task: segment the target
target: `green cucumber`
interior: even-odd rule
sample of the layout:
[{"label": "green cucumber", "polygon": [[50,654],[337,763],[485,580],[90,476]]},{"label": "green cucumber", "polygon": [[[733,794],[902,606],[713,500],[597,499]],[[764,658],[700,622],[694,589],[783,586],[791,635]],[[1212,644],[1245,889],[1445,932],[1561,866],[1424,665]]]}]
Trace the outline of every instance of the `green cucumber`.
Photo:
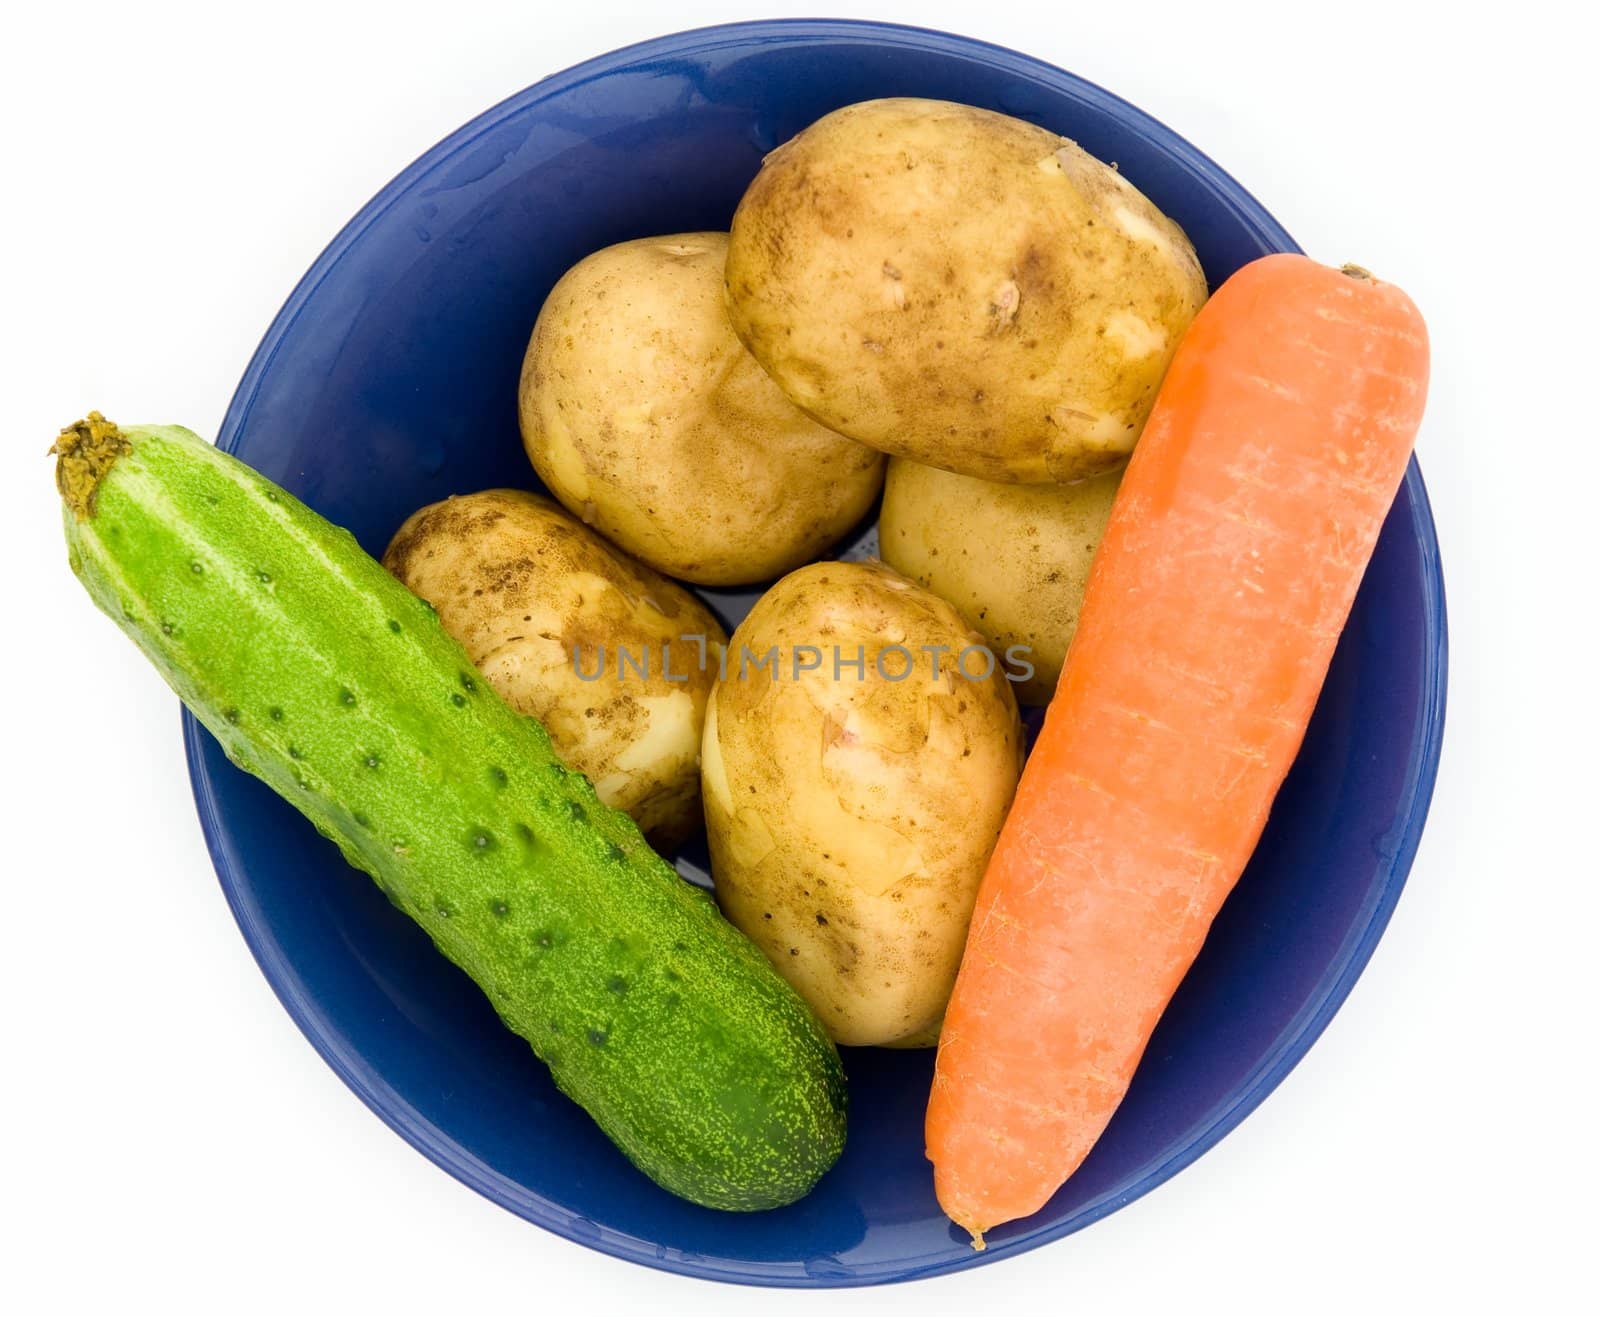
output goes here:
[{"label": "green cucumber", "polygon": [[487,686],[432,612],[339,529],[252,470],[181,427],[116,428],[94,414],[63,432],[55,447],[71,566],[96,603],[130,635],[236,764],[260,777],[300,810],[481,986],[507,1026],[529,1042],[557,1081],[639,1168],[664,1188],[702,1205],[735,1211],[771,1208],[799,1199],[836,1160],[844,1142],[845,1092],[840,1059],[817,1019],[756,948],[648,847],[627,815],[602,805],[586,778],[563,767],[540,724],[511,710]]}]

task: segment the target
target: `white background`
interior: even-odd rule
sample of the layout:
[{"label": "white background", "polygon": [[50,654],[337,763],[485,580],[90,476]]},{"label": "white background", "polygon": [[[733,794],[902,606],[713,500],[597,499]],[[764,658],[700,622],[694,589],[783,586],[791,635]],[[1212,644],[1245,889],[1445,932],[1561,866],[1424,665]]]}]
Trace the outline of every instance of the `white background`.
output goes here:
[{"label": "white background", "polygon": [[1262,1108],[1206,1158],[1148,1197],[1078,1236],[1000,1265],[892,1291],[758,1294],[634,1269],[545,1234],[480,1199],[412,1152],[347,1092],[296,1031],[250,960],[214,881],[188,795],[175,700],[74,584],[65,566],[45,449],[58,427],[92,406],[124,420],[179,421],[212,435],[259,335],[322,244],[395,172],[457,125],[541,76],[625,43],[678,28],[814,8],[745,3],[311,4],[281,0],[266,5],[60,4],[9,17],[0,69],[4,170],[0,461],[17,499],[0,526],[15,573],[5,591],[1,1001],[5,1009],[0,1300],[11,1312],[121,1311],[141,1297],[168,1311],[560,1312],[570,1307],[678,1312],[877,1310],[1169,1313],[1596,1311],[1595,1285],[1578,1260],[1594,1236],[1595,741],[1596,305],[1592,47],[1563,25],[1564,5],[1509,4],[1489,28],[1455,6],[1158,0],[1110,5],[835,3],[834,12],[945,27],[1022,49],[1083,74],[1146,108],[1217,158],[1323,260],[1360,262],[1409,289],[1428,317],[1435,345],[1433,395],[1419,448],[1443,542],[1452,635],[1449,724],[1434,810],[1407,893],[1368,971],[1320,1043]]}]

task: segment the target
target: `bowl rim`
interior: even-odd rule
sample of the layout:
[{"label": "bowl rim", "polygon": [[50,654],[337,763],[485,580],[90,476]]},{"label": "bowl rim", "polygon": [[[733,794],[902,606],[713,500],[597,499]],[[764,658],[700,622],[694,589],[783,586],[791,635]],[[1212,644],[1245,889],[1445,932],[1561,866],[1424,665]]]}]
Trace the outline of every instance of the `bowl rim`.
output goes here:
[{"label": "bowl rim", "polygon": [[[1400,836],[1366,911],[1298,1012],[1231,1098],[1214,1109],[1187,1143],[1145,1168],[1131,1186],[1087,1204],[1070,1217],[992,1244],[988,1250],[921,1263],[911,1260],[841,1276],[764,1272],[757,1261],[666,1254],[649,1241],[595,1224],[496,1172],[415,1111],[325,1017],[272,936],[242,881],[243,861],[230,844],[205,757],[207,734],[190,712],[182,711],[185,751],[197,813],[220,885],[248,948],[287,1013],[330,1068],[389,1127],[448,1174],[512,1213],[576,1243],[648,1267],[707,1280],[789,1288],[859,1286],[924,1278],[992,1263],[1072,1234],[1147,1193],[1203,1155],[1254,1110],[1309,1050],[1347,997],[1377,945],[1400,896],[1419,844],[1436,780],[1445,723],[1448,658],[1446,601],[1437,535],[1419,465],[1413,456],[1403,480],[1411,511],[1409,528],[1422,555],[1422,604],[1425,645],[1421,697],[1422,719],[1397,798]],[[1302,250],[1267,210],[1223,168],[1154,117],[1091,82],[1036,57],[980,40],[926,28],[866,20],[801,18],[762,20],[705,26],[631,44],[545,77],[496,104],[442,139],[384,185],[333,238],[291,292],[260,341],[229,404],[217,439],[220,449],[235,452],[259,389],[283,341],[322,283],[360,236],[424,174],[506,120],[552,97],[642,62],[755,43],[862,41],[949,55],[1043,81],[1117,117],[1209,183],[1271,249],[1294,252]]]}]

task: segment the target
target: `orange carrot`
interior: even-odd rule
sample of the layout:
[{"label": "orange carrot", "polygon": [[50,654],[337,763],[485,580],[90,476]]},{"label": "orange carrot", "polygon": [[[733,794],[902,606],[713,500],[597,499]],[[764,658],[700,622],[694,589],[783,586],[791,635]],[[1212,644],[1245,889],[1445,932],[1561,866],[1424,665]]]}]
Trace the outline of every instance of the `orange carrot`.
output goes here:
[{"label": "orange carrot", "polygon": [[1219,289],[1186,332],[1125,476],[1093,568],[1069,659],[984,878],[941,1039],[925,1131],[941,1206],[983,1246],[982,1231],[1037,1211],[1081,1163],[1119,1105],[1157,1020],[1200,949],[1213,918],[1244,868],[1303,735],[1380,527],[1401,482],[1424,406],[1428,363],[1425,328],[1408,297],[1355,267],[1333,270],[1296,255],[1274,255],[1245,266]]}]

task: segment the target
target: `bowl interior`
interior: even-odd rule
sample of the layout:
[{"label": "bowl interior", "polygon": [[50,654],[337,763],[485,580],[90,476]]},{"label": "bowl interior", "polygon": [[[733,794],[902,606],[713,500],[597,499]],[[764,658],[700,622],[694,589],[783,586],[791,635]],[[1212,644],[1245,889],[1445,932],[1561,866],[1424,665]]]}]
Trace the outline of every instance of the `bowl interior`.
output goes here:
[{"label": "bowl interior", "polygon": [[[577,1240],[654,1265],[728,1279],[802,1285],[898,1279],[1004,1257],[1097,1219],[1185,1165],[1252,1109],[1311,1043],[1360,971],[1400,889],[1430,792],[1443,696],[1443,603],[1425,496],[1414,467],[1381,539],[1301,754],[1256,855],[1152,1042],[1129,1096],[1086,1165],[1037,1217],[995,1230],[981,1260],[937,1209],[920,1133],[932,1055],[861,1050],[846,1055],[853,1103],[846,1155],[810,1197],[789,1209],[746,1217],[712,1212],[672,1198],[637,1173],[551,1081],[526,1044],[505,1030],[480,992],[286,804],[234,768],[191,719],[187,731],[198,805],[228,898],[264,971],[314,1045],[380,1116],[446,1169],[514,1211]],[[514,397],[524,346],[545,292],[576,259],[615,240],[725,225],[764,153],[829,109],[883,95],[935,96],[989,107],[1045,124],[1112,162],[1190,233],[1213,286],[1249,258],[1294,244],[1245,192],[1179,138],[1107,93],[1024,57],[958,38],[862,23],[758,23],[685,34],[605,57],[535,86],[462,129],[398,178],[336,239],[283,308],[241,384],[221,435],[224,446],[349,529],[376,555],[408,512],[441,496],[497,485],[537,486],[519,443]],[[704,592],[731,626],[755,595]],[[704,861],[689,851],[680,865],[693,876]],[[870,526],[853,546],[870,551]]]}]

